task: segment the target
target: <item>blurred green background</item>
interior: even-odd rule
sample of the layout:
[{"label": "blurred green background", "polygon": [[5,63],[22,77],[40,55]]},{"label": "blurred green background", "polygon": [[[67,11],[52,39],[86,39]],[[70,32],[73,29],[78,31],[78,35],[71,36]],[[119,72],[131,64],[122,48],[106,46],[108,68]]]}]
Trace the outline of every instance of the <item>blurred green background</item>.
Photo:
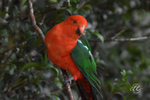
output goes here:
[{"label": "blurred green background", "polygon": [[[102,76],[100,77],[103,95],[103,100],[150,100],[150,39],[150,1],[148,0],[32,0],[35,17],[37,24],[42,30],[45,35],[54,25],[55,25],[63,21],[71,15],[77,14],[82,15],[86,18],[88,22],[88,26],[84,36],[87,38],[90,44],[92,53],[94,57],[97,64],[104,68],[108,72],[109,76]],[[32,27],[28,12],[28,5],[26,0],[0,0],[0,100],[69,100],[68,97],[67,90],[63,86],[63,80],[62,73],[59,68],[53,66],[47,56],[45,46],[37,32]],[[75,100],[81,100],[81,98],[75,83],[74,81],[71,86],[73,95]],[[141,86],[139,93],[135,90],[130,91],[132,86],[137,83]],[[137,39],[136,41],[132,41],[133,39]]]}]

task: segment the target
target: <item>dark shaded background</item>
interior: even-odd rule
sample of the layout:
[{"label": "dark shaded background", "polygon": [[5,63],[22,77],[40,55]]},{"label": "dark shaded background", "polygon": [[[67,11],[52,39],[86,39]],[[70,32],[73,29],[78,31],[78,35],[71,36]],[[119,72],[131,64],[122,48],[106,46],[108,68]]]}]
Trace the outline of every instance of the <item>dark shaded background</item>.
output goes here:
[{"label": "dark shaded background", "polygon": [[[91,50],[97,64],[104,68],[109,74],[109,76],[104,76],[100,77],[101,82],[102,84],[103,100],[150,100],[150,54],[150,42],[149,38],[150,32],[150,0],[70,0],[71,7],[66,0],[32,0],[33,4],[35,17],[38,25],[42,30],[45,35],[54,25],[64,20],[71,15],[78,14],[83,15],[87,19],[88,23],[88,27],[85,34],[91,46]],[[33,29],[29,18],[27,4],[27,0],[1,0],[0,3],[0,100],[68,100],[68,95],[62,83],[63,79],[60,69],[53,66],[47,56],[45,47],[42,41],[37,32]],[[81,100],[80,95],[77,89],[75,82],[72,82],[72,91],[75,100]],[[129,89],[137,83],[141,86],[142,90],[136,94]],[[136,41],[132,41],[133,39],[137,39]]]}]

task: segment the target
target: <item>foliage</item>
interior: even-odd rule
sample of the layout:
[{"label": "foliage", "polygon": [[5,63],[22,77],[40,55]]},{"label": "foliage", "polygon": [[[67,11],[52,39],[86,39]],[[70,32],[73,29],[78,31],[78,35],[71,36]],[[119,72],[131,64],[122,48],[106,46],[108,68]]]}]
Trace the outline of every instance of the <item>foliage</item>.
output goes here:
[{"label": "foliage", "polygon": [[[124,30],[120,35],[114,38],[120,39],[125,38],[133,38],[145,36],[149,37],[150,31],[150,4],[149,0],[80,0],[33,0],[33,4],[35,17],[38,25],[42,30],[45,34],[55,25],[60,22],[64,20],[71,15],[78,14],[82,15],[86,18],[88,22],[88,26],[85,35],[90,42],[92,54],[94,55],[96,63],[104,67],[109,74],[109,76],[102,76],[100,77],[102,85],[103,99],[106,100],[149,100],[150,87],[150,83],[149,79],[150,75],[150,60],[149,53],[150,44],[149,46],[150,40],[149,39],[141,41],[137,41],[133,42],[131,41],[117,42],[112,39],[116,34]],[[32,27],[28,14],[27,1],[25,0],[1,0],[0,3],[0,100],[64,100],[68,100],[68,95],[65,88],[63,86],[63,79],[62,74],[59,68],[53,66],[47,56],[45,47],[41,39],[38,34]],[[79,100],[80,96],[74,81],[72,84],[72,91],[75,100]],[[136,94],[129,90],[137,82],[142,88],[141,92]],[[90,41],[92,40],[99,40],[97,41]],[[66,1],[70,1],[69,3]]]}]

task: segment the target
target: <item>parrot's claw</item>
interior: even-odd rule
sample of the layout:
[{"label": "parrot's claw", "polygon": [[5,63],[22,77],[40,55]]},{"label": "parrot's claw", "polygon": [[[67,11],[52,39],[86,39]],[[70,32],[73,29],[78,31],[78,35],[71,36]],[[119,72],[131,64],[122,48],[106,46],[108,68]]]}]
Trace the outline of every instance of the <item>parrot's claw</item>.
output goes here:
[{"label": "parrot's claw", "polygon": [[69,78],[66,80],[65,80],[63,84],[64,84],[64,86],[69,82],[71,86],[72,80],[75,80],[73,79],[75,78],[71,77]]}]

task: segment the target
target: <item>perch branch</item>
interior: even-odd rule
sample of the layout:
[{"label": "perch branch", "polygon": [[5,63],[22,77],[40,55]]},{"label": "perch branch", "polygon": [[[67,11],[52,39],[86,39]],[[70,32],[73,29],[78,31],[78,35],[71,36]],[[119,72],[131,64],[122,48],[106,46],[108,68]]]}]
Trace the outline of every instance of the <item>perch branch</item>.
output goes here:
[{"label": "perch branch", "polygon": [[[44,42],[45,37],[41,29],[36,25],[36,21],[33,13],[34,13],[34,12],[31,0],[27,0],[28,4],[29,14],[30,20],[31,18],[32,27],[35,28],[33,29],[37,31],[41,38],[44,44]],[[71,90],[69,82],[66,84],[66,85],[69,96],[70,100],[73,100],[73,96]],[[63,76],[65,80],[68,79],[68,76],[66,71],[62,69],[61,68],[63,75]]]}]

